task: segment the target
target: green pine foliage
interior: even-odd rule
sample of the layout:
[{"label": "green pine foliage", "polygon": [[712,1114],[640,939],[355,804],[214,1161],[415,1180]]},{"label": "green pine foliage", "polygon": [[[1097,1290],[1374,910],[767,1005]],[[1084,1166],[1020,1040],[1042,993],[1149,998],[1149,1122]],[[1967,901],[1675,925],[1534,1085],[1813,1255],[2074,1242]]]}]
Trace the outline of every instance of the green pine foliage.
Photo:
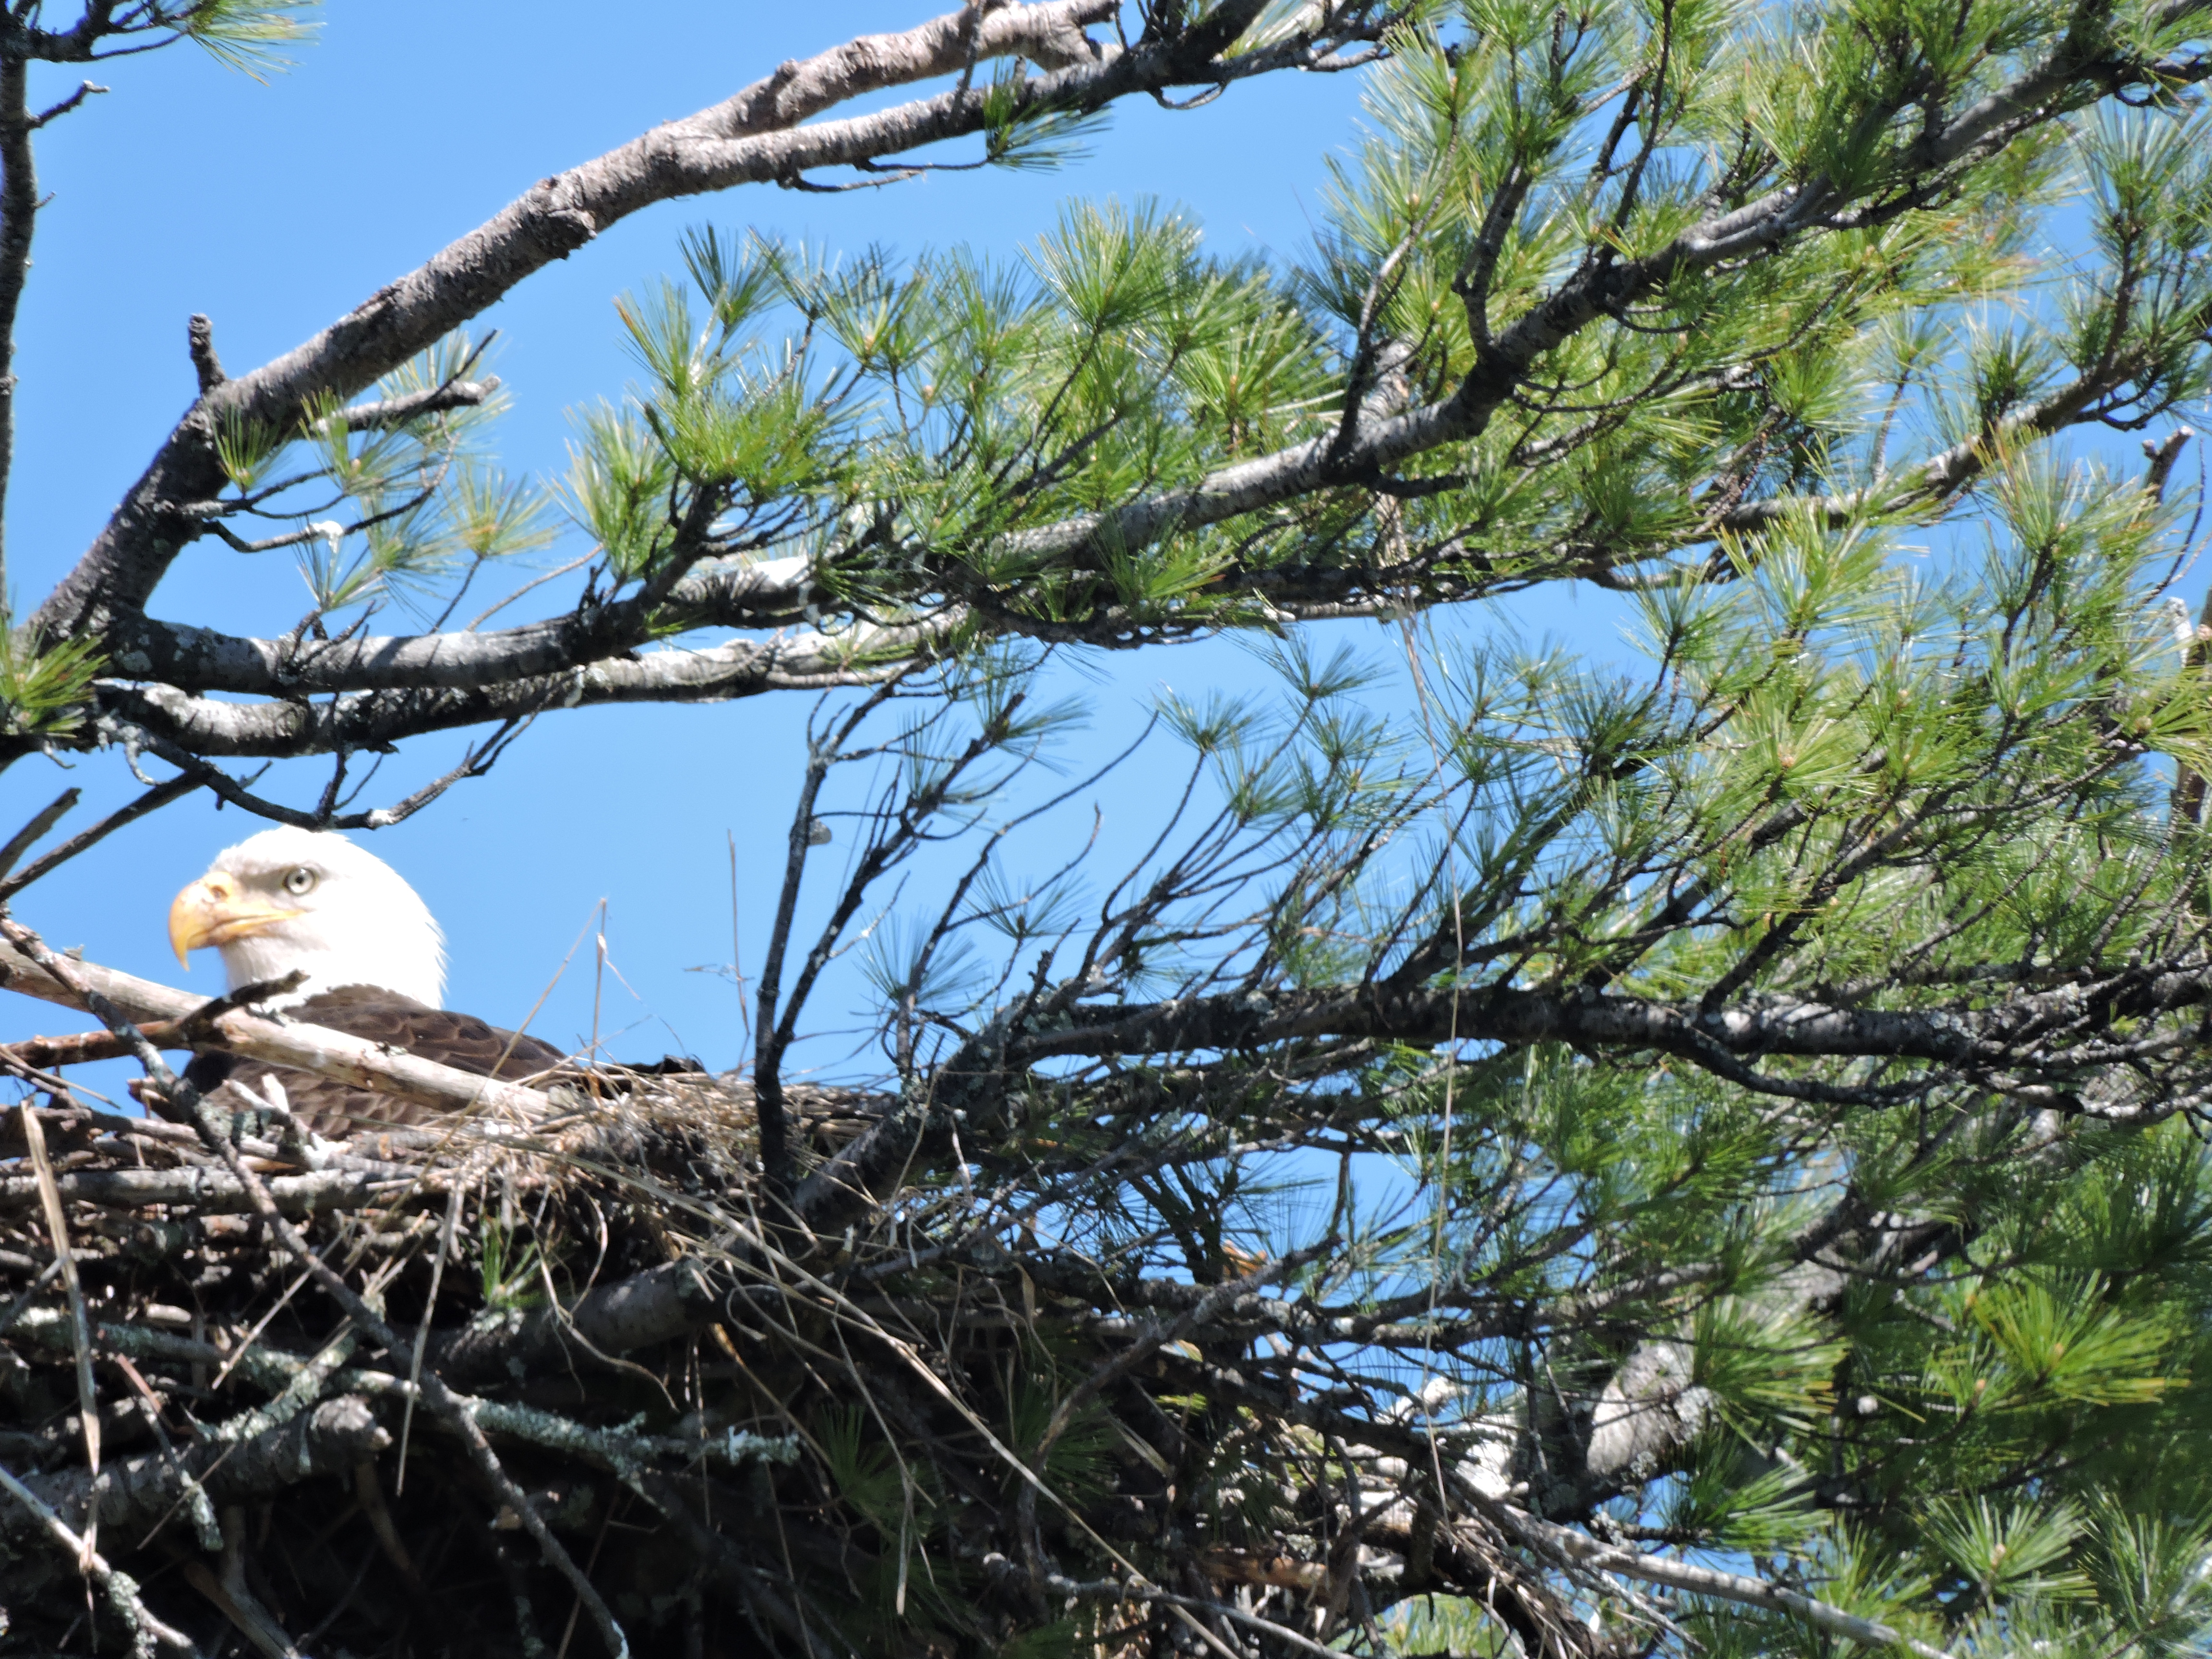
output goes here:
[{"label": "green pine foliage", "polygon": [[[1571,575],[1646,588],[1787,552],[1793,500],[1880,526],[1939,516],[1990,458],[2087,420],[2137,428],[2203,392],[2211,152],[2196,104],[2179,94],[2032,123],[1954,158],[1926,152],[1928,123],[1971,107],[2040,54],[2168,52],[2188,27],[2120,7],[2076,18],[2027,5],[1777,14],[1714,3],[1559,9],[1503,0],[1411,13],[1370,77],[1366,136],[1333,170],[1317,255],[1296,270],[1214,258],[1188,217],[1161,203],[1080,202],[1011,266],[951,250],[837,255],[701,229],[683,247],[689,279],[617,307],[641,377],[628,399],[580,415],[565,501],[616,589],[709,557],[804,555],[826,598],[879,620],[957,612],[976,629],[1114,644],[1319,614],[1367,614]],[[368,441],[319,422],[319,475],[378,518],[422,493],[428,518],[388,517],[374,546],[310,583],[328,609],[362,603],[384,578],[452,570],[428,519],[473,475],[436,462],[461,414]],[[1826,195],[1818,232],[1716,264],[1686,257],[1636,275],[1633,299],[1543,349],[1540,367],[1498,356],[1547,295],[1656,256],[1701,218],[1809,180]],[[1328,459],[1361,422],[1452,400],[1499,374],[1528,378],[1506,400],[1334,477]],[[1261,510],[1178,520],[1177,492],[1300,443],[1317,446],[1312,477]],[[2083,268],[2053,245],[2061,214],[2083,218],[2096,256]],[[1018,122],[991,139],[999,160],[1036,137]]]},{"label": "green pine foliage", "polygon": [[283,49],[312,40],[318,25],[301,19],[301,13],[312,11],[319,0],[191,0],[189,3],[156,3],[137,9],[146,15],[131,21],[137,27],[150,29],[173,29],[200,46],[219,63],[258,80],[290,66]]},{"label": "green pine foliage", "polygon": [[41,744],[73,738],[83,726],[86,693],[102,666],[100,653],[90,641],[67,640],[50,644],[23,630],[14,629],[8,611],[0,608],[0,733]]}]

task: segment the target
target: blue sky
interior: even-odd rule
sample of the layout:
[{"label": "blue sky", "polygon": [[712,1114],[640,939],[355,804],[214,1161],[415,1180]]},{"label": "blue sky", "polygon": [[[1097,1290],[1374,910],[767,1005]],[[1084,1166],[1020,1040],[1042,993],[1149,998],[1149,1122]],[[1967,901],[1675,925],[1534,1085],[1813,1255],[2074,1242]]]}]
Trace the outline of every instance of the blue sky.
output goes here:
[{"label": "blue sky", "polygon": [[[563,0],[534,4],[335,0],[292,70],[258,85],[185,46],[99,68],[108,91],[44,134],[35,263],[19,330],[17,465],[7,505],[9,574],[18,607],[32,607],[76,557],[193,395],[185,319],[204,311],[233,373],[283,351],[495,212],[538,179],[724,97],[788,58],[929,17],[943,3],[799,7],[636,0],[616,12]],[[773,908],[808,700],[787,695],[703,709],[593,710],[541,721],[489,779],[465,785],[416,820],[368,838],[422,893],[448,932],[451,1005],[513,1024],[535,1003],[603,899],[619,983],[605,983],[602,1030],[629,1029],[614,1052],[647,1059],[678,1048],[725,1066],[744,1057],[734,996],[726,981],[686,969],[730,960],[729,842],[737,840],[738,913],[757,941]],[[1299,258],[1318,220],[1326,156],[1355,137],[1357,76],[1277,76],[1186,114],[1125,103],[1085,159],[1056,173],[945,174],[835,197],[757,188],[643,212],[529,282],[483,321],[501,331],[495,366],[514,402],[498,444],[511,474],[562,471],[571,410],[621,392],[630,377],[611,301],[678,267],[676,238],[689,225],[754,228],[854,252],[878,241],[906,253],[957,242],[1009,256],[1046,228],[1071,196],[1156,197],[1195,215],[1216,252]],[[181,981],[161,934],[168,897],[219,849],[261,825],[200,796],[167,809],[23,895],[17,913],[53,940],[116,968],[214,993],[221,971],[210,955]],[[1068,682],[1097,703],[1088,750],[1118,749],[1164,685],[1188,696],[1255,682],[1251,654],[1225,641],[1094,659]],[[156,598],[155,614],[254,633],[289,628],[306,605],[287,554],[244,558],[209,540],[187,551]],[[74,828],[136,790],[117,756],[58,768],[31,760],[0,776],[2,830],[72,782],[86,791]],[[1519,623],[1602,653],[1619,649],[1619,609],[1587,588],[1521,603]],[[532,1029],[575,1044],[592,1027],[592,946],[587,938]],[[1150,765],[1095,793],[1112,849],[1148,826]],[[390,765],[370,799],[392,800],[459,757],[462,737],[433,738]],[[12,997],[0,1000],[0,1038],[75,1026],[76,1018]],[[280,769],[264,785],[308,805],[322,773]],[[1387,657],[1396,635],[1363,623],[1330,630]],[[79,77],[46,70],[33,100],[59,99]],[[849,1009],[854,994],[832,989],[823,1015]]]}]

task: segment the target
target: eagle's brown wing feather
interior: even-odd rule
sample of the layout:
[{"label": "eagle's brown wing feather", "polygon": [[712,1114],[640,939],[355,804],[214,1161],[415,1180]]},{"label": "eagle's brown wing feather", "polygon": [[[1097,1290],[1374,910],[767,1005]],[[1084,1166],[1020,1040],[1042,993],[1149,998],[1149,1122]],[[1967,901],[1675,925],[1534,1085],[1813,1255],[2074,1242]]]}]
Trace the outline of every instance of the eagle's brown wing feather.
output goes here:
[{"label": "eagle's brown wing feather", "polygon": [[[515,1080],[559,1067],[565,1056],[537,1038],[501,1030],[472,1016],[434,1008],[380,988],[353,985],[319,994],[286,1011],[293,1018],[390,1047],[473,1074]],[[273,1076],[281,1085],[293,1112],[318,1133],[336,1138],[363,1131],[422,1123],[436,1115],[429,1109],[298,1070],[220,1052],[197,1054],[185,1076],[204,1094],[228,1082],[254,1099],[264,1098],[263,1079]]]}]

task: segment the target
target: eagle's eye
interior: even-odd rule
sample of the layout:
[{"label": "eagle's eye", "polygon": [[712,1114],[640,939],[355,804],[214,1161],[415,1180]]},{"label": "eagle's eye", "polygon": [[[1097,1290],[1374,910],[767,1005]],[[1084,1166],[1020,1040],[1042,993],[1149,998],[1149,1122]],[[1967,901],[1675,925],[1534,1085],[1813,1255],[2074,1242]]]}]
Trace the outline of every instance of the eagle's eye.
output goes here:
[{"label": "eagle's eye", "polygon": [[313,890],[319,879],[318,872],[310,866],[300,866],[293,869],[283,878],[283,885],[287,891],[295,896],[304,896]]}]

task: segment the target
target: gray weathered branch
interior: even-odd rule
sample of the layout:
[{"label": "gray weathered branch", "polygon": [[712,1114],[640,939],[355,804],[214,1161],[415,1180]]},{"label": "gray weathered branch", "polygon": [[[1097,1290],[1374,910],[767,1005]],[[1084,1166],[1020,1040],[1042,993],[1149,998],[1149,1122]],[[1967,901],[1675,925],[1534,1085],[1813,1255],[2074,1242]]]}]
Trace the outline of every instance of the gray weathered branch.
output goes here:
[{"label": "gray weathered branch", "polygon": [[[284,1423],[237,1443],[210,1439],[169,1452],[155,1452],[105,1465],[96,1477],[82,1469],[22,1477],[25,1486],[61,1515],[79,1516],[96,1495],[100,1526],[133,1534],[184,1504],[195,1482],[216,1505],[261,1498],[317,1476],[345,1474],[391,1443],[365,1401],[349,1395],[326,1401]],[[0,1538],[14,1538],[33,1529],[36,1518],[21,1505],[0,1505]]]},{"label": "gray weathered branch", "polygon": [[[243,1009],[231,1009],[206,1021],[210,1047],[333,1079],[398,1099],[449,1112],[493,1110],[533,1121],[557,1115],[556,1103],[537,1090],[465,1073],[333,1030],[304,1023],[271,1019]],[[207,1000],[91,963],[77,963],[73,969],[91,990],[105,997],[133,1021],[186,1019],[205,1007]],[[0,941],[0,986],[58,1005],[83,1009],[85,1002],[14,945]]]},{"label": "gray weathered branch", "polygon": [[[282,696],[382,690],[469,690],[562,672],[643,644],[658,635],[708,628],[773,629],[799,622],[816,590],[802,561],[790,560],[760,565],[713,563],[684,578],[656,605],[633,596],[577,613],[486,633],[467,631],[409,636],[356,636],[341,640],[254,639],[141,617],[118,626],[109,659],[123,675],[186,690]],[[793,647],[756,645],[755,653]]]},{"label": "gray weathered branch", "polygon": [[27,108],[27,64],[18,56],[0,57],[0,609],[6,607],[8,589],[4,535],[4,509],[12,466],[15,427],[15,326],[27,270],[38,202],[31,120]]},{"label": "gray weathered branch", "polygon": [[[2071,1057],[2063,1042],[2042,1051],[2039,1036],[2094,1001],[2107,1002],[2114,1018],[2138,1018],[2212,1001],[2212,967],[2188,965],[2126,968],[1977,1008],[1886,1009],[1845,1006],[1771,994],[1712,1007],[1575,988],[1531,991],[1498,985],[1460,992],[1370,987],[1244,994],[1074,1012],[1064,1025],[1019,1036],[1008,1045],[1008,1063],[1027,1066],[1058,1058],[1251,1047],[1298,1038],[1375,1038],[1431,1045],[1454,1040],[1516,1043],[1559,1042],[1618,1050],[1664,1052],[1717,1071],[1724,1061],[1753,1059],[1893,1058],[1972,1071],[2017,1066],[2051,1077],[2106,1061],[2091,1047]],[[1849,1094],[1808,1083],[1802,1089],[1808,1099]]]},{"label": "gray weathered branch", "polygon": [[[118,1208],[132,1208],[154,1203],[189,1205],[202,1212],[238,1213],[252,1208],[251,1196],[243,1186],[217,1167],[188,1166],[166,1170],[100,1170],[68,1172],[56,1178],[59,1195],[66,1201],[85,1201]],[[401,1170],[396,1176],[354,1169],[336,1169],[301,1175],[270,1177],[265,1183],[279,1208],[290,1216],[363,1207],[380,1195],[423,1185],[420,1170]],[[0,1209],[37,1202],[38,1182],[32,1176],[0,1176]]]},{"label": "gray weathered branch", "polygon": [[161,737],[203,756],[297,756],[377,748],[419,733],[532,716],[551,709],[633,702],[717,702],[779,690],[809,690],[872,684],[902,662],[928,654],[963,625],[963,614],[951,611],[915,624],[878,629],[866,625],[842,632],[759,641],[737,641],[701,650],[671,647],[596,660],[565,672],[470,689],[349,693],[323,703],[279,702],[243,704],[190,696],[165,684],[98,684],[102,714]]}]

